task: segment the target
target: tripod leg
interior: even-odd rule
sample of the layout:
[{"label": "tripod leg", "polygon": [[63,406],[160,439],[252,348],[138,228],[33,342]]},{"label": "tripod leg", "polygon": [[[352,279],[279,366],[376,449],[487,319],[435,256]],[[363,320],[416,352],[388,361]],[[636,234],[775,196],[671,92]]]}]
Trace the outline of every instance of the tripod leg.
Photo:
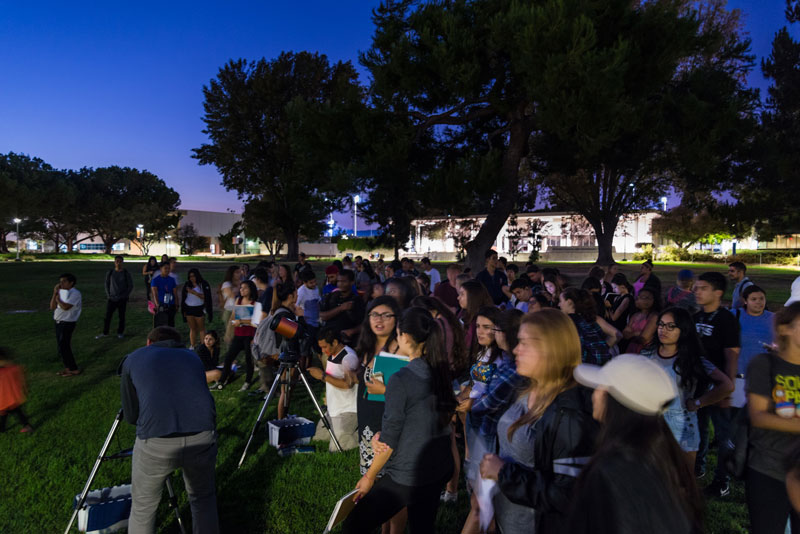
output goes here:
[{"label": "tripod leg", "polygon": [[260,411],[250,435],[237,468],[241,467],[244,461],[252,441],[259,425],[265,413],[270,400],[272,398],[280,383],[282,374],[287,364],[281,363],[272,385],[266,397],[265,398]]},{"label": "tripod leg", "polygon": [[170,508],[172,508],[175,514],[177,523],[181,534],[186,534],[186,533],[180,514],[177,499],[172,483],[172,474],[166,480],[165,484],[167,488],[168,494],[168,501]]},{"label": "tripod leg", "polygon": [[122,418],[123,412],[119,410],[113,423],[108,433],[87,481],[82,491],[66,529],[63,534],[68,534],[76,519],[80,510],[84,504],[93,481],[105,456],[107,450],[113,437],[117,430]]},{"label": "tripod leg", "polygon": [[304,372],[300,369],[299,375],[307,390],[317,411],[320,415],[323,423],[330,435],[339,452],[343,451],[341,446],[326,416],[316,398],[305,376]]}]

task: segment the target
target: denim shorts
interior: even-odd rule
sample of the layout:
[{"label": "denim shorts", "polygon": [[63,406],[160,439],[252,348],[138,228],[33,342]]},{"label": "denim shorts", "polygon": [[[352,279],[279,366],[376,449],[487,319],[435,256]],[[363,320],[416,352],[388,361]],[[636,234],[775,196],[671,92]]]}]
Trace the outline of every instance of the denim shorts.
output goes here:
[{"label": "denim shorts", "polygon": [[700,437],[698,427],[697,413],[682,409],[674,410],[670,409],[664,413],[664,418],[679,445],[684,452],[693,452],[697,451],[699,447]]}]

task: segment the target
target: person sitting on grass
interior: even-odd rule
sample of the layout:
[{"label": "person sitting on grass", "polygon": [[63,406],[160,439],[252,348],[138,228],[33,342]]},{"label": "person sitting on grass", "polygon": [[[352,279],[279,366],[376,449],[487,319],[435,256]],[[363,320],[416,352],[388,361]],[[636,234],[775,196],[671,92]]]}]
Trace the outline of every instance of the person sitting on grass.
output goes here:
[{"label": "person sitting on grass", "polygon": [[[356,385],[358,381],[356,373],[360,365],[355,351],[342,343],[340,334],[331,328],[323,327],[316,336],[322,354],[321,358],[324,368],[308,367],[308,373],[316,379],[326,383],[326,393],[327,417],[333,431],[343,450],[349,450],[358,447],[357,390]],[[329,452],[337,452],[336,447],[321,421],[313,440],[330,441]]]},{"label": "person sitting on grass", "polygon": [[0,347],[0,433],[5,432],[8,414],[14,414],[22,426],[20,433],[30,433],[34,431],[28,419],[22,410],[22,406],[26,400],[27,388],[22,367],[14,363],[12,358],[13,354],[8,348]]},{"label": "person sitting on grass", "polygon": [[206,380],[208,384],[218,380],[221,376],[222,372],[218,367],[220,350],[219,343],[219,336],[215,330],[210,330],[206,332],[201,344],[200,343],[194,350],[203,363],[206,375]]}]

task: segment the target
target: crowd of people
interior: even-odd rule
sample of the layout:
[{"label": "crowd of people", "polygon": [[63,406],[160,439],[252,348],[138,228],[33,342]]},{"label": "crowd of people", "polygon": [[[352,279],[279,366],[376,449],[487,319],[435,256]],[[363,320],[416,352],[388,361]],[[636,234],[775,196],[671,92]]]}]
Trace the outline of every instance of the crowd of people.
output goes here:
[{"label": "crowd of people", "polygon": [[[214,291],[195,268],[181,286],[170,258],[148,262],[142,272],[155,316],[171,327],[179,310],[190,328],[190,342],[212,391],[223,389],[237,378],[236,358],[244,358],[241,392],[253,388],[257,370],[263,394],[276,358],[289,341],[279,336],[267,355],[254,347],[258,325],[279,315],[303,323],[314,342],[301,345],[302,369],[326,384],[326,415],[343,449],[358,448],[361,476],[355,488],[358,504],[345,522],[344,532],[369,532],[383,525],[383,532],[433,532],[437,508],[457,500],[462,478],[471,504],[461,532],[539,532],[702,533],[704,499],[725,498],[730,492],[729,461],[739,427],[747,424],[745,486],[752,533],[800,532],[800,296],[800,281],[786,305],[776,313],[766,310],[766,292],[747,277],[744,263],[730,263],[728,275],[680,270],[674,285],[666,289],[648,260],[630,280],[615,264],[594,267],[578,284],[557,269],[531,264],[521,268],[488,250],[480,273],[464,272],[459,264],[447,265],[443,275],[425,258],[418,269],[412,259],[372,262],[359,256],[334,261],[324,269],[325,285],[319,290],[313,269],[303,254],[294,268],[269,262],[229,266],[215,295],[221,310],[213,310]],[[64,274],[51,299],[65,378],[79,373],[69,340],[82,303],[72,275]],[[119,312],[118,336],[124,334],[125,304],[134,287],[120,256],[106,277],[107,311],[101,336],[108,335],[113,312]],[[387,352],[406,356],[410,362],[385,382],[375,370],[376,355]],[[215,311],[221,312],[225,332],[204,329]],[[706,475],[710,448],[718,449],[713,475]],[[251,318],[237,318],[233,310],[242,305],[253,307]],[[729,282],[734,283],[730,307],[722,303]],[[698,479],[711,478],[701,496]],[[320,427],[317,439],[330,438]]]}]

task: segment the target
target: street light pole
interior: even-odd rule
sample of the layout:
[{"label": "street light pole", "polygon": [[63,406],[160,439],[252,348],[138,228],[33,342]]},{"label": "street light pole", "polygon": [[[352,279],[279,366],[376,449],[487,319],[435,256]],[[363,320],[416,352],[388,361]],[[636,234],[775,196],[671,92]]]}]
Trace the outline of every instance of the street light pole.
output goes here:
[{"label": "street light pole", "polygon": [[360,196],[355,194],[354,199],[354,237],[357,237],[357,206],[360,201]]},{"label": "street light pole", "polygon": [[20,242],[19,229],[19,224],[22,220],[19,218],[14,218],[13,221],[16,225],[16,260],[14,261],[20,261],[20,247],[19,240]]}]

